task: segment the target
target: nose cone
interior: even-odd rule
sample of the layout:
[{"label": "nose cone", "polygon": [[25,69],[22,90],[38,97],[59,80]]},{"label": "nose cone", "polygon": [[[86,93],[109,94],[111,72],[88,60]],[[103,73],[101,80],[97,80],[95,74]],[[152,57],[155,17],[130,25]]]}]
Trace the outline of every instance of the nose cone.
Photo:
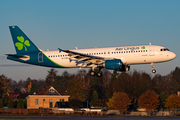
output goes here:
[{"label": "nose cone", "polygon": [[172,52],[171,51],[170,58],[171,56],[171,60],[176,58],[176,54]]}]

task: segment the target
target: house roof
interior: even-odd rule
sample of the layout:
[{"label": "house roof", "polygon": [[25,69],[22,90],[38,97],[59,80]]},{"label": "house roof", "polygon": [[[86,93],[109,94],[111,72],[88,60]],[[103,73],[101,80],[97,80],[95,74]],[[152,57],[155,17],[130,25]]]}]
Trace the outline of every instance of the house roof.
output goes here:
[{"label": "house roof", "polygon": [[36,94],[37,95],[61,95],[58,91],[53,88],[55,87],[49,86],[45,88],[41,91]]}]

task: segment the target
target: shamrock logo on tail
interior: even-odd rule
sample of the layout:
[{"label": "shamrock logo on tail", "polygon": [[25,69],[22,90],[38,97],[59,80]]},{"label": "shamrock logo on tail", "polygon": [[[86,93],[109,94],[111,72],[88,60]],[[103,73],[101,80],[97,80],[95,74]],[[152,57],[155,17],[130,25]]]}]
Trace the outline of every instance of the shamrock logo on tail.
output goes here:
[{"label": "shamrock logo on tail", "polygon": [[29,41],[27,40],[24,41],[24,37],[22,36],[17,36],[17,38],[19,42],[16,42],[15,45],[18,49],[18,50],[22,50],[24,46],[25,50],[26,51],[27,51],[27,47],[25,46],[30,46]]}]

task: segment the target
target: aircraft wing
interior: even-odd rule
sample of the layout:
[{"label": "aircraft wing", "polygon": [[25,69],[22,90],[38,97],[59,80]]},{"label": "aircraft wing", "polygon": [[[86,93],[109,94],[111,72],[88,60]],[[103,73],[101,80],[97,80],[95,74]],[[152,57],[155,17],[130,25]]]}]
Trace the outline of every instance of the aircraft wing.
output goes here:
[{"label": "aircraft wing", "polygon": [[60,53],[62,51],[69,54],[67,55],[70,57],[70,61],[72,61],[73,58],[78,59],[76,60],[77,66],[82,67],[90,67],[94,66],[95,67],[102,66],[104,62],[104,60],[107,60],[108,58],[99,57],[97,56],[89,55],[85,54],[72,51],[68,50],[63,50],[59,48],[58,48]]}]

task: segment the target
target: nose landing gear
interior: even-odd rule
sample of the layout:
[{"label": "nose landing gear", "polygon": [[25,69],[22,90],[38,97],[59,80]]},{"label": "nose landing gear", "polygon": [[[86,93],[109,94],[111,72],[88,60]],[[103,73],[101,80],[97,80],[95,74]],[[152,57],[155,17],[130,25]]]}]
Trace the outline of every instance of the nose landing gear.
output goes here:
[{"label": "nose landing gear", "polygon": [[152,69],[152,73],[156,73],[156,70],[154,68],[154,63],[151,63]]}]

